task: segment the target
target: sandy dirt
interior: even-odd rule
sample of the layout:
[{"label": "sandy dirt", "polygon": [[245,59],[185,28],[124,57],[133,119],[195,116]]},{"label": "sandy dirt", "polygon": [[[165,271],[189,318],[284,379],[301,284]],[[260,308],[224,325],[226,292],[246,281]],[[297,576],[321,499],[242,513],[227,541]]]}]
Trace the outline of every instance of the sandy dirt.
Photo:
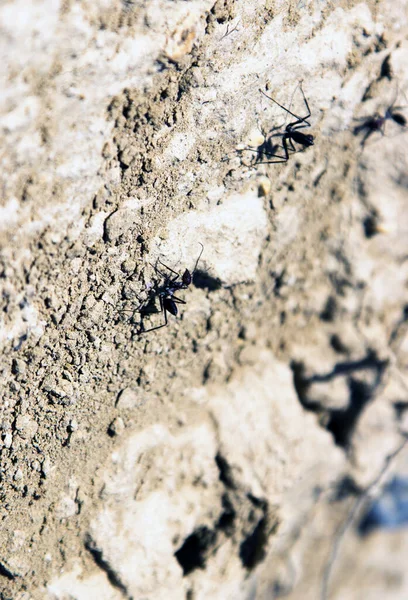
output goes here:
[{"label": "sandy dirt", "polygon": [[[1,387],[0,424],[0,596],[1,600],[240,599],[406,599],[408,538],[400,529],[359,534],[358,525],[372,497],[378,497],[395,474],[408,475],[408,210],[408,12],[407,1],[219,0],[89,3],[14,0],[0,6],[0,183]],[[310,128],[297,130],[314,136],[314,145],[291,153],[288,161],[270,165],[272,147],[283,157],[282,134],[295,119],[263,95],[261,90],[297,115],[307,114],[302,88],[310,108]],[[168,315],[168,327],[142,333],[164,323],[156,290],[172,272],[181,276],[188,268],[193,282],[176,291],[179,316]]]}]

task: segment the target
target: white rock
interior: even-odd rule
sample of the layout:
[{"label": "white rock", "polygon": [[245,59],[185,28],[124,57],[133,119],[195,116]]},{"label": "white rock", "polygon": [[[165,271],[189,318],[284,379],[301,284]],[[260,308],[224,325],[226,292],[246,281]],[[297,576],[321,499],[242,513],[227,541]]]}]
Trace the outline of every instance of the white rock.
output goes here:
[{"label": "white rock", "polygon": [[180,592],[183,588],[183,573],[173,553],[178,549],[176,539],[183,540],[220,505],[217,496],[218,474],[214,459],[216,447],[214,434],[207,425],[191,428],[175,438],[162,426],[151,427],[127,440],[114,455],[113,469],[108,469],[105,474],[104,501],[91,524],[90,531],[93,542],[130,595],[136,598],[152,595],[158,599],[180,598]]},{"label": "white rock", "polygon": [[256,185],[244,194],[227,196],[221,205],[217,205],[206,211],[190,211],[173,220],[168,224],[166,241],[162,241],[158,236],[152,243],[152,258],[161,257],[171,268],[192,270],[201,250],[200,243],[205,247],[200,261],[199,268],[208,272],[212,277],[217,278],[227,285],[254,280],[258,265],[258,258],[267,230],[267,218],[262,197],[258,197]]}]

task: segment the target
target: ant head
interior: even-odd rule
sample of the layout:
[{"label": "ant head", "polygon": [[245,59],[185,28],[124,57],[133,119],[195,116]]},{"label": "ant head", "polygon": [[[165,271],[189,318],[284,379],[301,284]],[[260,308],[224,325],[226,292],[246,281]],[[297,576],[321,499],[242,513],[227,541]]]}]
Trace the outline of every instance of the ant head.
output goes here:
[{"label": "ant head", "polygon": [[310,134],[306,135],[305,136],[305,145],[308,146],[313,146],[314,144],[314,136]]},{"label": "ant head", "polygon": [[182,281],[183,285],[188,286],[191,284],[192,280],[192,276],[189,270],[187,269],[186,269],[183,274],[182,277]]}]

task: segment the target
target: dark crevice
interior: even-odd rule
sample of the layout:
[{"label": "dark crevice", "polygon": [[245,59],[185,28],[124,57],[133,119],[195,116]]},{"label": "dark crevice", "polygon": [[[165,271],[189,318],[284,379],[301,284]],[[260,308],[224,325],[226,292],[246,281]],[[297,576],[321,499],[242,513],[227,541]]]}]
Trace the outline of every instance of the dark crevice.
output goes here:
[{"label": "dark crevice", "polygon": [[251,504],[257,508],[259,508],[265,513],[266,513],[267,507],[267,502],[264,500],[256,497],[250,493],[247,496],[251,503]]},{"label": "dark crevice", "polygon": [[372,83],[370,83],[365,90],[363,95],[362,98],[362,102],[365,102],[373,97],[372,92]]},{"label": "dark crevice", "polygon": [[107,561],[103,557],[102,551],[96,548],[91,540],[89,539],[85,541],[85,548],[88,550],[97,566],[106,573],[108,579],[112,586],[119,590],[125,597],[129,597],[129,595],[126,586],[122,583],[117,574]]},{"label": "dark crevice", "polygon": [[348,348],[342,341],[340,336],[336,334],[333,334],[330,339],[330,344],[331,346],[335,351],[336,352],[340,354],[347,354],[348,350]]},{"label": "dark crevice", "polygon": [[378,80],[380,80],[384,78],[388,79],[390,82],[392,79],[392,71],[390,59],[391,59],[391,54],[388,54],[382,63],[380,73]]},{"label": "dark crevice", "polygon": [[274,283],[273,292],[276,297],[280,297],[282,288],[283,288],[285,284],[286,274],[286,270],[284,269],[279,273],[272,273],[271,275],[274,280]]},{"label": "dark crevice", "polygon": [[268,537],[267,522],[267,516],[268,506],[267,502],[248,493],[247,498],[255,509],[250,511],[249,516],[250,521],[255,521],[257,515],[256,525],[243,541],[240,546],[239,554],[242,564],[246,569],[251,570],[264,559],[266,551],[266,546]]},{"label": "dark crevice", "polygon": [[215,544],[217,536],[216,532],[209,529],[205,526],[202,526],[195,530],[191,535],[187,537],[180,549],[174,554],[183,571],[183,576],[186,576],[198,568],[203,569],[205,568],[208,552]]},{"label": "dark crevice", "polygon": [[248,569],[252,569],[263,560],[265,553],[265,547],[267,539],[266,526],[266,517],[262,517],[253,530],[240,545],[239,555],[243,566]]},{"label": "dark crevice", "polygon": [[122,161],[121,158],[122,154],[120,154],[120,156],[118,158],[119,166],[123,174],[126,172],[129,167],[129,165]]},{"label": "dark crevice", "polygon": [[393,403],[393,405],[396,415],[397,420],[400,420],[403,416],[404,412],[408,410],[408,400],[404,401],[397,401]]},{"label": "dark crevice", "polygon": [[210,377],[210,373],[212,361],[210,360],[205,366],[203,370],[202,379],[202,385],[204,385],[209,381]]},{"label": "dark crevice", "polygon": [[[365,358],[357,361],[346,361],[337,363],[329,373],[317,374],[307,377],[305,366],[302,362],[293,362],[291,366],[293,374],[294,385],[300,402],[305,409],[315,412],[326,413],[327,417],[325,421],[327,430],[331,432],[337,445],[345,448],[349,446],[350,439],[359,418],[366,405],[372,399],[375,392],[382,381],[388,362],[380,359],[370,350]],[[347,377],[349,392],[349,400],[346,408],[330,410],[325,408],[321,403],[314,402],[309,396],[309,389],[312,384],[329,382],[339,376]],[[375,372],[374,383],[368,383],[354,377],[357,373],[370,370]]]},{"label": "dark crevice", "polygon": [[347,475],[337,483],[334,494],[333,501],[338,502],[342,501],[350,497],[358,497],[361,493],[361,489],[358,487],[353,478]]},{"label": "dark crevice", "polygon": [[235,530],[234,524],[236,517],[236,512],[227,494],[224,494],[222,498],[222,503],[223,511],[217,523],[216,528],[224,532],[227,536],[231,536]]},{"label": "dark crevice", "polygon": [[335,298],[331,296],[330,296],[327,301],[325,307],[321,313],[320,316],[321,319],[326,322],[330,322],[334,321],[335,315],[336,317],[337,307],[337,303]]},{"label": "dark crevice", "polygon": [[8,569],[3,565],[5,564],[0,563],[0,577],[5,577],[10,580],[14,580],[15,579],[15,575]]},{"label": "dark crevice", "polygon": [[231,468],[226,459],[219,453],[215,456],[215,461],[219,471],[219,478],[222,483],[227,487],[233,489],[235,488],[235,486]]},{"label": "dark crevice", "polygon": [[350,393],[350,402],[348,407],[344,410],[335,410],[331,411],[329,420],[326,428],[331,432],[337,445],[346,448],[349,444],[351,436],[354,430],[359,417],[364,408],[371,398],[371,387],[363,382],[352,379],[351,378],[349,383]]},{"label": "dark crevice", "polygon": [[303,363],[296,361],[292,361],[290,366],[292,370],[294,386],[299,400],[303,407],[314,412],[318,411],[321,408],[319,404],[314,402],[310,401],[308,397],[308,391],[310,386],[310,382],[305,373],[305,367]]},{"label": "dark crevice", "polygon": [[400,329],[405,326],[405,325],[408,320],[408,305],[404,305],[402,313],[402,316],[397,323],[392,332],[389,339],[389,344],[392,346],[395,342],[400,334]]},{"label": "dark crevice", "polygon": [[369,239],[373,237],[377,234],[379,233],[378,226],[378,216],[374,213],[365,218],[363,221],[363,227],[365,236]]},{"label": "dark crevice", "polygon": [[346,361],[338,363],[334,366],[333,370],[325,374],[319,374],[311,376],[307,381],[308,384],[314,383],[325,382],[329,381],[340,375],[350,375],[363,370],[373,370],[377,371],[377,378],[381,376],[384,370],[387,365],[387,361],[382,361],[378,359],[375,353],[370,351],[365,358],[355,361]]}]

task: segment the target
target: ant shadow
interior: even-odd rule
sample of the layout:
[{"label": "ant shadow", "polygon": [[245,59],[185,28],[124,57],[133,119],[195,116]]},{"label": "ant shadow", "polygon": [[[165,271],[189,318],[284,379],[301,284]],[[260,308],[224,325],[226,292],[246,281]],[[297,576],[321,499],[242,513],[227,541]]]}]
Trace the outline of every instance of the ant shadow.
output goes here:
[{"label": "ant shadow", "polygon": [[236,151],[241,155],[245,152],[250,152],[256,155],[253,163],[254,165],[261,164],[268,164],[267,158],[276,157],[283,160],[284,156],[279,156],[278,151],[283,147],[278,143],[274,143],[273,138],[278,137],[282,138],[283,133],[272,133],[278,130],[282,126],[278,126],[271,129],[265,134],[260,130],[263,139],[262,143],[255,147],[247,146]]},{"label": "ant shadow", "polygon": [[221,289],[223,286],[221,280],[213,277],[204,271],[197,269],[193,276],[193,283],[196,288],[200,289],[204,289],[208,291],[215,291]]}]

